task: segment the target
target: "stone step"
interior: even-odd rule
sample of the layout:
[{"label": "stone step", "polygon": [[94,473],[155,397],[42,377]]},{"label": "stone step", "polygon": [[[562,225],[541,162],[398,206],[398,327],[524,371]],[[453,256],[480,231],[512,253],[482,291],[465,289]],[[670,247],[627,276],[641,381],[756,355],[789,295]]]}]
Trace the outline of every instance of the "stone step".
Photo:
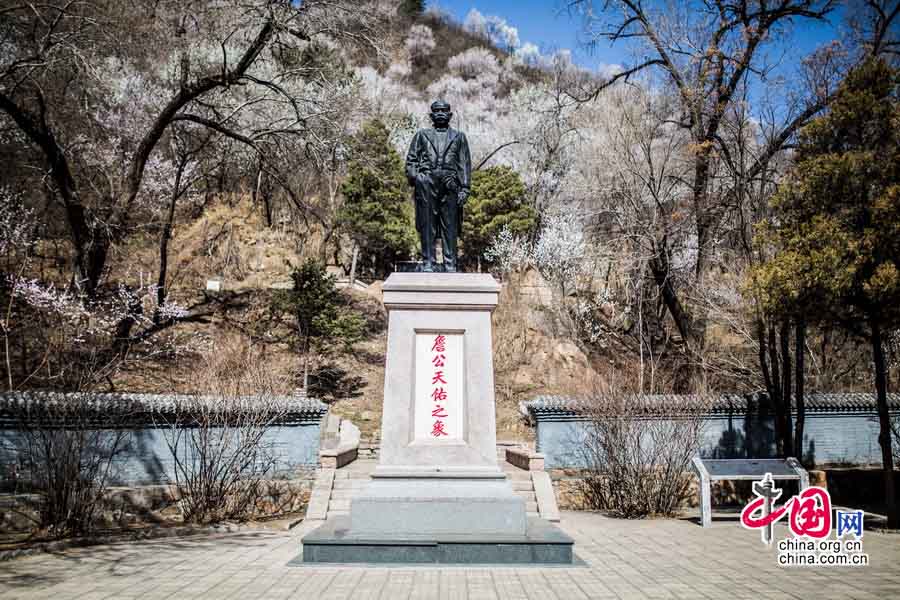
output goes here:
[{"label": "stone step", "polygon": [[323,468],[317,472],[315,482],[317,485],[326,484],[330,483],[335,477],[335,469],[327,469]]},{"label": "stone step", "polygon": [[533,486],[532,482],[529,478],[528,480],[514,480],[510,482],[514,491],[533,491]]},{"label": "stone step", "polygon": [[509,480],[516,481],[526,480],[530,481],[531,475],[529,471],[527,471],[513,467],[508,468],[510,469],[504,469],[504,472]]},{"label": "stone step", "polygon": [[350,488],[352,489],[333,489],[330,498],[332,500],[348,500],[356,497],[360,495],[363,489]]},{"label": "stone step", "polygon": [[[329,503],[328,509],[330,513],[334,511],[349,511],[351,499],[350,498],[342,499],[336,499],[332,497]],[[535,505],[536,508],[536,502]]]},{"label": "stone step", "polygon": [[328,499],[313,499],[308,503],[305,518],[308,520],[322,520],[326,518],[328,511]]},{"label": "stone step", "polygon": [[[338,504],[346,503],[359,496],[361,490],[347,489],[340,490],[333,490],[330,497],[329,509],[331,509]],[[534,504],[536,505],[536,496],[534,491],[515,491],[516,495],[523,499],[527,505]]]},{"label": "stone step", "polygon": [[[516,491],[517,495],[522,498],[527,502],[525,503],[532,502],[536,502],[536,496],[534,491]],[[334,497],[332,494],[332,498]]]},{"label": "stone step", "polygon": [[336,479],[333,484],[333,490],[363,490],[370,480],[366,479]]},{"label": "stone step", "polygon": [[526,513],[538,513],[538,506],[536,501],[534,502],[526,502],[525,506],[526,510]]},{"label": "stone step", "polygon": [[328,515],[329,518],[344,515],[349,516],[349,509],[348,511],[340,510],[329,510]]},{"label": "stone step", "polygon": [[372,472],[367,470],[336,470],[334,478],[335,481],[354,481],[352,480],[370,479]]}]

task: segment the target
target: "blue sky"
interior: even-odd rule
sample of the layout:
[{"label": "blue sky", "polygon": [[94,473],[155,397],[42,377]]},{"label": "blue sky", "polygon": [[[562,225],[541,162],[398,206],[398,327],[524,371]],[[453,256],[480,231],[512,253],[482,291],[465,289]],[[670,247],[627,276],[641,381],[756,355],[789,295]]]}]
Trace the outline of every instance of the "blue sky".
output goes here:
[{"label": "blue sky", "polygon": [[[431,0],[427,5],[436,4],[454,16],[458,21],[463,22],[470,9],[475,8],[483,14],[500,16],[517,29],[521,43],[532,42],[544,51],[559,49],[571,49],[575,62],[585,67],[596,68],[603,65],[628,63],[628,57],[623,46],[610,46],[608,42],[599,43],[592,53],[580,46],[579,34],[580,22],[559,8],[565,4],[551,0],[439,0],[435,2]],[[831,14],[831,23],[805,23],[798,27],[792,39],[794,43],[792,50],[804,55],[836,37],[842,16],[837,11]]]}]

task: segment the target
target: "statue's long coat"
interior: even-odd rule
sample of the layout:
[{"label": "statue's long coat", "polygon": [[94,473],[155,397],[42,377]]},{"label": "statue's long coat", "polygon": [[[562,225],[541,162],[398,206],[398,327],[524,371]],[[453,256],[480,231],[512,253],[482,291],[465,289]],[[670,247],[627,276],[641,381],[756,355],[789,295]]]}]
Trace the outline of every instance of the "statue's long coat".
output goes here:
[{"label": "statue's long coat", "polygon": [[[435,129],[420,129],[413,137],[406,159],[406,174],[410,185],[414,185],[418,173],[442,168],[454,171],[459,189],[469,192],[471,183],[471,156],[465,133],[448,127],[448,142],[442,156],[438,156],[438,144]],[[433,222],[421,200],[416,199],[416,227],[420,232],[424,226]],[[462,218],[462,208],[458,212],[457,236],[461,230]],[[456,202],[456,197],[445,200]]]}]

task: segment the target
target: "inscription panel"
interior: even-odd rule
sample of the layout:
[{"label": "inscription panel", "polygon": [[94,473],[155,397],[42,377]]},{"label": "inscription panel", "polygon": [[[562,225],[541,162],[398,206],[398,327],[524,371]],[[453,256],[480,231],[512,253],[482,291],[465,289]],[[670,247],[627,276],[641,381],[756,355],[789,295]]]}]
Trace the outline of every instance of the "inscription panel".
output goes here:
[{"label": "inscription panel", "polygon": [[463,441],[463,392],[463,333],[417,332],[415,342],[415,374],[414,403],[415,419],[414,440],[419,443],[430,442]]}]

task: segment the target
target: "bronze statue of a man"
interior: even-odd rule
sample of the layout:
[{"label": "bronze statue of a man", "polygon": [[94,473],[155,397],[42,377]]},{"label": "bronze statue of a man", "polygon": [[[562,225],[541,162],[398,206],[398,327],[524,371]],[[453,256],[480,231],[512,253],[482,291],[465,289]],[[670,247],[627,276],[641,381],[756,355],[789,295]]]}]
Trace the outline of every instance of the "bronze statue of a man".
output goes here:
[{"label": "bronze statue of a man", "polygon": [[463,206],[469,195],[471,178],[471,157],[465,134],[448,126],[452,116],[451,107],[447,102],[439,100],[432,104],[430,116],[434,128],[419,130],[413,138],[406,159],[406,174],[410,185],[414,187],[416,226],[420,236],[424,272],[433,272],[435,262],[435,239],[441,237],[444,271],[451,272],[457,271],[457,243],[461,227]]}]

